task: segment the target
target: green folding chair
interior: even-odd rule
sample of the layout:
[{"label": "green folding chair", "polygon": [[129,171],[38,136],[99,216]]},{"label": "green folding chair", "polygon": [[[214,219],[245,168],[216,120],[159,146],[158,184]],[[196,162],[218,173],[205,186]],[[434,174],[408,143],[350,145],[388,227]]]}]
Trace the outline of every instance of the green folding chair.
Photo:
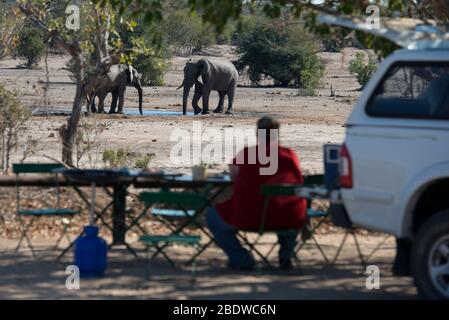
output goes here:
[{"label": "green folding chair", "polygon": [[[310,223],[306,225],[302,235],[302,241],[298,246],[296,251],[297,253],[307,244],[307,240],[312,239],[314,243],[320,252],[320,253],[328,265],[335,265],[349,236],[353,238],[361,264],[365,269],[366,265],[366,261],[361,251],[360,245],[355,232],[355,228],[351,226],[352,227],[346,229],[342,240],[337,249],[335,256],[330,260],[326,255],[322,247],[319,243],[314,235],[316,231],[323,223],[329,219],[329,215],[326,209],[316,210],[312,209],[312,205],[313,199],[307,199],[308,215],[309,219],[317,221],[314,225]],[[324,175],[310,175],[304,177],[304,187],[318,187],[324,185]],[[376,248],[373,253],[377,250]]]},{"label": "green folding chair", "polygon": [[[165,190],[154,192],[144,192],[139,195],[139,199],[144,205],[144,209],[141,215],[133,221],[134,226],[138,224],[138,220],[147,213],[149,209],[156,205],[170,206],[170,208],[158,209],[152,209],[152,215],[160,221],[163,221],[171,233],[166,235],[143,235],[138,239],[146,246],[146,278],[149,279],[149,271],[148,273],[149,260],[153,259],[160,254],[173,266],[175,266],[174,262],[164,250],[170,245],[177,244],[188,246],[201,250],[201,236],[193,235],[189,235],[185,233],[185,228],[192,224],[197,224],[195,218],[199,210],[207,206],[208,203],[205,197],[196,193],[187,193],[173,192]],[[197,254],[190,260],[192,267],[192,282],[194,283],[196,279],[196,259]],[[165,219],[167,217],[183,218],[179,224],[167,223]],[[149,255],[150,248],[155,250],[151,257]]]},{"label": "green folding chair", "polygon": [[[269,259],[274,249],[278,246],[278,242],[273,243],[261,242],[260,240],[264,234],[271,233],[293,235],[301,235],[299,244],[292,257],[299,266],[298,252],[311,239],[326,262],[329,263],[329,260],[320,244],[316,238],[314,233],[326,219],[328,215],[327,213],[319,210],[315,210],[311,208],[312,200],[307,200],[307,210],[308,222],[299,230],[292,229],[280,230],[265,230],[266,214],[270,198],[278,196],[296,196],[296,188],[303,186],[323,185],[324,181],[324,175],[310,175],[304,177],[304,185],[298,185],[287,184],[279,185],[263,185],[261,188],[261,193],[264,197],[264,203],[260,227],[258,231],[252,230],[245,230],[239,233],[239,237],[247,246],[252,254],[257,256],[269,267],[273,267]],[[244,234],[249,232],[256,232],[259,233],[253,242]],[[263,253],[256,247],[261,244],[270,245],[269,250]],[[319,221],[312,226],[311,219]]]},{"label": "green folding chair", "polygon": [[[298,255],[301,249],[305,247],[308,244],[309,240],[312,240],[314,246],[316,247],[327,264],[331,263],[330,262],[321,245],[315,236],[316,232],[320,227],[329,217],[327,211],[321,210],[312,209],[313,199],[307,199],[307,213],[308,221],[303,227],[301,234],[301,238],[296,250],[296,254]],[[310,175],[304,176],[304,183],[301,187],[315,187],[324,185],[324,175],[318,174],[314,175]]]},{"label": "green folding chair", "polygon": [[[263,185],[261,188],[261,193],[264,197],[264,201],[260,224],[258,230],[251,230],[247,229],[243,230],[239,230],[238,235],[239,239],[247,246],[251,254],[260,258],[263,263],[269,268],[273,268],[273,266],[269,259],[274,249],[278,246],[278,242],[270,242],[262,241],[263,236],[270,234],[283,235],[292,235],[296,237],[301,230],[292,229],[272,230],[266,228],[267,211],[270,198],[274,196],[286,196],[295,195],[295,190],[298,185]],[[269,251],[263,252],[257,247],[262,245],[270,245]],[[252,240],[246,234],[253,234],[256,233],[256,238]],[[297,261],[296,255],[294,253],[293,258]]]},{"label": "green folding chair", "polygon": [[[59,164],[49,163],[23,163],[19,164],[13,164],[13,172],[16,176],[16,200],[17,216],[22,228],[22,235],[14,252],[18,252],[25,239],[33,255],[36,256],[34,248],[28,234],[29,229],[37,219],[44,217],[56,217],[61,218],[66,216],[69,220],[68,224],[63,223],[64,226],[61,234],[56,243],[54,250],[57,250],[59,245],[64,237],[66,236],[70,244],[71,240],[67,232],[68,227],[74,215],[79,214],[78,210],[63,208],[60,205],[60,190],[57,177],[57,173],[53,173],[55,169],[63,168],[63,166]],[[21,208],[20,204],[21,200],[20,184],[19,177],[23,174],[52,174],[55,180],[56,203],[56,207],[41,208],[37,209]],[[27,223],[24,222],[28,219]]]}]

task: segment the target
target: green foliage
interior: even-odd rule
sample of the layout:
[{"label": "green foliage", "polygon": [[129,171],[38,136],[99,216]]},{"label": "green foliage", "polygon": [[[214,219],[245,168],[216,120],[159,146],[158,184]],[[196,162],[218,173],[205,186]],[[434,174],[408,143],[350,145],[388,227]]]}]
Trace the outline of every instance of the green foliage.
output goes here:
[{"label": "green foliage", "polygon": [[0,59],[12,53],[15,48],[17,42],[18,34],[23,26],[23,17],[17,15],[17,12],[12,5],[8,3],[4,3],[4,0],[0,0]]},{"label": "green foliage", "polygon": [[365,62],[365,54],[361,52],[357,52],[355,56],[349,63],[349,71],[356,76],[357,80],[361,86],[365,86],[371,77],[374,72],[376,71],[377,67],[376,61],[371,57],[369,57],[368,62]]},{"label": "green foliage", "polygon": [[27,59],[26,66],[30,69],[33,65],[37,64],[44,53],[45,45],[44,47],[43,37],[42,33],[36,28],[30,25],[27,25],[20,31],[18,39],[17,51],[17,55]]},{"label": "green foliage", "polygon": [[[221,34],[229,21],[237,21],[245,13],[261,10],[266,17],[277,18],[285,14],[298,18],[301,17],[307,24],[308,29],[329,34],[329,29],[323,29],[316,22],[316,17],[318,12],[339,15],[344,15],[354,17],[366,17],[366,7],[370,4],[381,3],[382,17],[410,16],[425,19],[435,19],[445,27],[449,13],[449,9],[441,5],[439,1],[420,1],[418,5],[415,1],[397,0],[387,0],[379,2],[367,1],[339,0],[314,1],[306,0],[272,0],[268,1],[252,0],[187,0],[191,10],[199,13],[204,21],[212,24]],[[109,2],[122,11],[131,10],[134,14],[144,16],[147,21],[153,21],[162,17],[165,1],[157,0],[97,0],[103,3]],[[381,51],[383,56],[385,47],[388,51],[392,45],[389,41],[382,39],[382,41],[375,41],[370,44],[361,41],[368,48]]]},{"label": "green foliage", "polygon": [[285,86],[294,86],[302,89],[305,93],[312,94],[314,90],[319,84],[324,72],[324,67],[316,55],[317,43],[313,37],[302,28],[296,25],[292,26],[286,25],[278,21],[271,23],[257,21],[253,24],[249,23],[237,41],[238,45],[236,50],[240,57],[236,64],[237,68],[241,71],[248,67],[248,76],[253,83],[259,84],[263,77],[270,77],[274,80],[276,85]]},{"label": "green foliage", "polygon": [[21,134],[25,131],[26,127],[24,125],[31,115],[30,110],[21,104],[17,93],[7,90],[0,83],[0,141],[4,142],[0,146],[0,147],[3,158],[0,165],[2,168],[3,172],[7,172],[9,168],[10,160],[9,162],[11,152],[17,147]]},{"label": "green foliage", "polygon": [[135,160],[134,165],[136,168],[140,169],[144,169],[148,168],[150,161],[153,158],[149,155],[143,155],[143,156]]},{"label": "green foliage", "polygon": [[198,51],[215,43],[216,37],[213,27],[209,24],[203,24],[202,20],[197,14],[192,14],[186,9],[180,9],[172,11],[168,11],[164,17],[164,21],[161,25],[161,31],[167,43],[172,49],[175,54],[184,54],[189,55],[196,51]]},{"label": "green foliage", "polygon": [[170,56],[167,49],[160,40],[155,40],[148,35],[149,28],[145,30],[129,32],[123,37],[125,50],[129,53],[122,60],[122,62],[129,63],[135,67],[142,76],[142,81],[143,85],[159,86],[164,84],[164,75],[168,68],[168,59]]},{"label": "green foliage", "polygon": [[127,156],[128,152],[124,149],[120,148],[115,150],[113,149],[104,149],[102,159],[104,164],[110,168],[121,168],[126,166],[127,164]]}]

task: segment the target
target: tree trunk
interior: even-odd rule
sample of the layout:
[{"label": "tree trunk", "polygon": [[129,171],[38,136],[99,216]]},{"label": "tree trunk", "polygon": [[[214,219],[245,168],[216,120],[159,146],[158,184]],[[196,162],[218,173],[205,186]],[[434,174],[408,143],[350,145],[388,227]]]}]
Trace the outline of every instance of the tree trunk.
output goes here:
[{"label": "tree trunk", "polygon": [[62,162],[69,166],[73,167],[73,152],[74,142],[77,130],[81,115],[82,104],[84,100],[85,96],[85,89],[83,83],[81,65],[82,67],[81,57],[79,56],[75,58],[75,64],[77,81],[75,98],[73,104],[72,108],[72,112],[68,120],[67,125],[60,126],[59,132],[62,142]]}]

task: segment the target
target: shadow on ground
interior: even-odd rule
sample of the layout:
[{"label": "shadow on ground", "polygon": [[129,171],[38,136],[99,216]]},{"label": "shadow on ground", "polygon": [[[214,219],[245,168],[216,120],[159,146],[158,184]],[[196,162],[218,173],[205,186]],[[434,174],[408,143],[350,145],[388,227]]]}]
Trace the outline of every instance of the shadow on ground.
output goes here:
[{"label": "shadow on ground", "polygon": [[[416,292],[410,278],[393,278],[389,270],[391,261],[382,257],[369,262],[378,266],[381,271],[381,288],[377,290],[367,290],[365,283],[367,278],[357,260],[346,258],[341,260],[338,266],[324,266],[322,262],[311,260],[302,260],[300,268],[290,271],[282,271],[263,268],[259,270],[248,272],[238,272],[227,269],[222,254],[216,249],[207,259],[203,258],[198,262],[197,281],[195,287],[191,286],[191,270],[189,266],[172,267],[161,259],[156,259],[149,265],[150,281],[145,281],[145,260],[141,258],[135,258],[123,248],[115,248],[109,252],[109,263],[106,277],[99,279],[81,279],[79,291],[66,289],[66,267],[72,263],[69,256],[62,262],[55,262],[56,252],[40,251],[37,258],[32,257],[30,253],[25,251],[15,254],[10,250],[0,252],[0,299],[188,299],[417,299]],[[185,252],[175,250],[170,253],[179,261],[184,261]],[[143,257],[143,252],[138,253]]]}]

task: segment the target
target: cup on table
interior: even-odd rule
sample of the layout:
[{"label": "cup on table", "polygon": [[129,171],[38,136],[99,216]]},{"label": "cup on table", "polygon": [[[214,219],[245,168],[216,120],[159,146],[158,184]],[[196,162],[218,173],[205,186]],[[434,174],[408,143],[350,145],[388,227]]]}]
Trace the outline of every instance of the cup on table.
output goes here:
[{"label": "cup on table", "polygon": [[207,177],[207,169],[203,166],[193,166],[192,169],[192,177],[194,181],[203,180],[205,180]]}]

